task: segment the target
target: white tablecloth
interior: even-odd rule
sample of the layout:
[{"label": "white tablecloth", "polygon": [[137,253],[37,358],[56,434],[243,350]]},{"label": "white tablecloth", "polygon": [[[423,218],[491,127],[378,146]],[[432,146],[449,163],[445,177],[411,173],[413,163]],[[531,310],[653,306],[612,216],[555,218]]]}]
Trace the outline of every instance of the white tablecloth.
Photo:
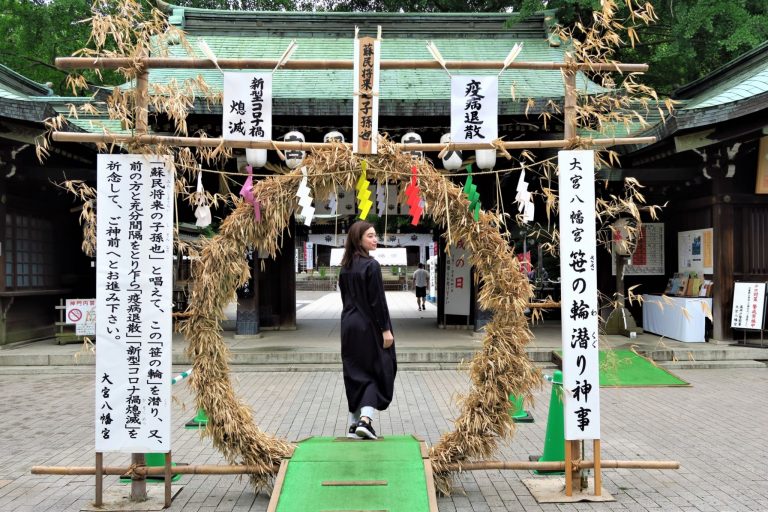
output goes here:
[{"label": "white tablecloth", "polygon": [[705,324],[706,312],[711,312],[712,304],[712,298],[704,298],[664,297],[657,295],[643,295],[643,329],[650,332],[683,342],[705,342]]}]

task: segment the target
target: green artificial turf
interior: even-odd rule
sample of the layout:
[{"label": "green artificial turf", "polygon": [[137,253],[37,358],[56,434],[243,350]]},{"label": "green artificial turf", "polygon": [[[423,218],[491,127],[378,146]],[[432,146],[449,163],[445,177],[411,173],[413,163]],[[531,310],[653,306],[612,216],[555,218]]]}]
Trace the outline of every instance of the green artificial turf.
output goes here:
[{"label": "green artificial turf", "polygon": [[[600,387],[641,387],[664,386],[689,386],[687,382],[677,377],[665,369],[657,366],[647,359],[630,350],[601,350],[599,354],[600,374]],[[562,359],[562,352],[557,351],[558,358]]]},{"label": "green artificial turf", "polygon": [[[291,458],[282,486],[277,507],[277,512],[308,512],[362,510],[368,511],[411,512],[429,511],[429,502],[424,466],[418,441],[411,436],[388,436],[377,441],[361,440],[357,441],[331,438],[315,437],[299,443]],[[386,485],[344,486],[322,486],[327,481],[386,481]]]}]

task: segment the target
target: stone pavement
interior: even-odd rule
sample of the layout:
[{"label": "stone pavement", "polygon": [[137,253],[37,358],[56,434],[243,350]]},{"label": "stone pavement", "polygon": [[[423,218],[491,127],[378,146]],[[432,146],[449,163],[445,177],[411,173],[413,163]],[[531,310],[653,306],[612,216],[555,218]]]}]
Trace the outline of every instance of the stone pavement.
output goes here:
[{"label": "stone pavement", "polygon": [[[538,505],[520,480],[532,477],[528,471],[480,471],[463,473],[456,481],[453,496],[438,498],[440,512],[561,511],[584,510],[689,512],[768,511],[768,454],[765,437],[768,414],[768,369],[751,368],[732,370],[679,370],[677,375],[693,384],[687,388],[607,388],[602,390],[602,442],[604,459],[671,459],[681,461],[680,470],[604,470],[604,487],[618,501],[598,504]],[[33,374],[0,377],[0,407],[4,432],[0,440],[0,512],[53,512],[76,511],[94,499],[94,477],[81,476],[39,476],[29,474],[32,465],[93,466],[93,379],[91,375]],[[335,436],[345,432],[346,415],[341,374],[328,372],[241,372],[232,376],[240,397],[253,409],[255,422],[268,433],[293,441],[312,435]],[[432,445],[449,429],[456,414],[454,396],[468,388],[468,377],[455,370],[404,371],[398,374],[393,405],[377,419],[377,429],[383,434],[416,434]],[[191,512],[225,512],[266,511],[268,496],[254,494],[246,480],[231,476],[184,475],[179,483],[183,487],[169,510]],[[194,406],[185,384],[175,388],[173,459],[190,464],[222,464],[224,459],[198,431],[183,430],[183,424],[194,415]],[[534,424],[520,424],[514,437],[497,454],[499,460],[527,460],[529,454],[542,453],[550,391],[547,384],[535,394]],[[111,465],[128,465],[128,455],[108,454],[104,463]],[[116,487],[127,494],[128,490],[113,476],[105,478],[105,490]]]},{"label": "stone pavement", "polygon": [[[259,337],[236,336],[233,331],[224,331],[223,335],[231,353],[231,362],[235,370],[248,369],[277,370],[289,365],[292,370],[340,369],[339,338],[340,294],[324,292],[297,292],[297,329],[288,331],[263,331]],[[458,361],[470,359],[479,346],[483,336],[467,328],[437,329],[437,308],[428,302],[426,311],[417,311],[414,292],[387,292],[387,299],[393,321],[399,362],[405,367],[454,369]],[[647,333],[631,340],[623,336],[601,336],[601,347],[622,348],[632,346],[670,368],[733,367],[766,367],[759,360],[768,360],[768,346],[761,348],[739,346],[733,342],[683,343]],[[26,373],[30,370],[78,373],[92,371],[93,356],[79,344],[58,345],[51,339],[0,348],[0,374]],[[534,338],[527,348],[532,360],[544,364],[551,362],[551,352],[560,348],[560,321],[548,318],[531,326]],[[186,342],[179,334],[174,336],[173,364],[190,366],[190,362],[184,352]],[[227,315],[234,317],[234,308],[229,308]]]},{"label": "stone pavement", "polygon": [[[603,458],[639,460],[670,459],[681,461],[680,471],[604,470],[604,486],[618,501],[604,504],[538,505],[520,480],[531,476],[530,472],[471,471],[457,477],[453,496],[438,498],[441,512],[614,510],[643,511],[768,511],[768,450],[764,439],[768,420],[768,370],[762,362],[751,367],[707,370],[679,369],[673,372],[693,385],[686,388],[604,389],[601,394]],[[29,471],[33,465],[93,466],[93,365],[80,345],[59,346],[47,341],[0,349],[0,416],[5,433],[0,438],[0,512],[79,510],[94,499],[94,477],[34,476]],[[262,338],[243,338],[224,333],[234,362],[232,378],[241,399],[253,408],[255,422],[266,432],[293,441],[313,435],[333,436],[345,433],[346,409],[338,356],[338,295],[304,292],[298,296],[297,331],[264,332]],[[436,328],[436,308],[418,313],[411,292],[389,292],[388,299],[393,318],[400,365],[393,405],[376,422],[381,434],[414,434],[434,445],[451,426],[456,415],[455,396],[469,388],[466,373],[457,370],[457,360],[470,357],[482,338],[468,330]],[[255,494],[244,479],[228,476],[182,476],[182,488],[171,511],[265,511],[269,497]],[[727,363],[768,359],[768,350],[740,347],[730,343],[685,344],[645,334],[632,341],[616,335],[601,338],[601,346],[624,347],[630,342],[651,353],[697,364],[716,357]],[[194,416],[194,403],[183,383],[174,388],[174,460],[191,464],[221,464],[224,458],[197,432],[182,429],[185,422]],[[502,444],[498,460],[524,460],[543,451],[550,389],[548,384],[535,394],[534,423],[520,425],[514,438]],[[547,356],[560,345],[559,323],[548,319],[533,327],[532,357]],[[187,370],[183,339],[177,337],[174,349],[175,372]],[[106,465],[128,465],[126,455],[107,455]],[[105,477],[105,488],[126,489],[113,477]]]}]

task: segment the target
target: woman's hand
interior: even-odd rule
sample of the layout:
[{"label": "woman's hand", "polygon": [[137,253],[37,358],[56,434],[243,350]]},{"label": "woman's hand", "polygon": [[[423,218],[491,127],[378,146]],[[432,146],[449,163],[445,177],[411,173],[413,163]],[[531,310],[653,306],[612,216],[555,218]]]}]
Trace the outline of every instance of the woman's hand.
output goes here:
[{"label": "woman's hand", "polygon": [[383,346],[385,349],[389,348],[393,345],[394,341],[394,338],[392,333],[391,330],[385,330],[387,331],[383,331]]}]

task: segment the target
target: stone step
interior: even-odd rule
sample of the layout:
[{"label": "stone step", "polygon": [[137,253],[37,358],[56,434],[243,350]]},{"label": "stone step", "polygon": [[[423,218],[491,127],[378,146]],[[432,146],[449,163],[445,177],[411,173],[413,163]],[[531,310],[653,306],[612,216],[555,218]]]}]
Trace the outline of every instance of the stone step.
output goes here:
[{"label": "stone step", "polygon": [[655,349],[647,351],[639,350],[638,352],[656,361],[692,360],[697,361],[718,361],[741,360],[768,360],[768,346],[764,349],[748,347],[741,347],[729,346],[726,348],[715,345],[702,346],[692,347],[691,348],[661,349]]},{"label": "stone step", "polygon": [[670,370],[693,369],[729,369],[752,368],[767,368],[768,364],[764,362],[752,360],[711,360],[687,361],[672,361],[658,362],[659,366]]}]

